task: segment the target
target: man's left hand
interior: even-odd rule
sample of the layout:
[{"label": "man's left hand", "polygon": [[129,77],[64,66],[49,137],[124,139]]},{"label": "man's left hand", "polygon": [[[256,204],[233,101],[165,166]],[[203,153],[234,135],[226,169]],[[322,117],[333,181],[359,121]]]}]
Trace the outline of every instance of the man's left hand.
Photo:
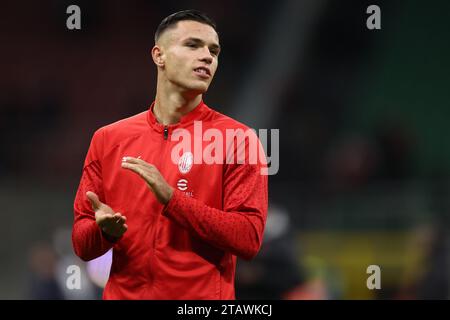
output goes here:
[{"label": "man's left hand", "polygon": [[122,168],[130,170],[136,173],[145,180],[150,189],[155,195],[158,201],[163,204],[166,205],[172,196],[174,190],[166,181],[157,168],[153,165],[148,163],[141,159],[130,157],[124,157],[121,164]]}]

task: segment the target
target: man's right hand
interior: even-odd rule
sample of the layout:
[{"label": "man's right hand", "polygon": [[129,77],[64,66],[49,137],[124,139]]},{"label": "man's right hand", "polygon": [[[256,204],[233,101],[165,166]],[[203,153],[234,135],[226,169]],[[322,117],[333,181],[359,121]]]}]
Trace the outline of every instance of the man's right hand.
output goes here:
[{"label": "man's right hand", "polygon": [[97,225],[99,226],[104,233],[115,238],[119,238],[127,231],[128,227],[126,223],[126,217],[117,212],[116,214],[112,208],[105,204],[100,201],[98,197],[94,192],[88,191],[86,195],[91,204],[92,208],[95,213],[95,217]]}]

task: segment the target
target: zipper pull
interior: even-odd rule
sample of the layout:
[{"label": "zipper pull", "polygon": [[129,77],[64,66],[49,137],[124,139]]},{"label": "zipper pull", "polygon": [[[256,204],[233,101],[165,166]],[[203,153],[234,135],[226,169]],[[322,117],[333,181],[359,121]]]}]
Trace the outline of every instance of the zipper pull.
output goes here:
[{"label": "zipper pull", "polygon": [[168,136],[168,128],[166,125],[164,128],[164,140],[167,140]]}]

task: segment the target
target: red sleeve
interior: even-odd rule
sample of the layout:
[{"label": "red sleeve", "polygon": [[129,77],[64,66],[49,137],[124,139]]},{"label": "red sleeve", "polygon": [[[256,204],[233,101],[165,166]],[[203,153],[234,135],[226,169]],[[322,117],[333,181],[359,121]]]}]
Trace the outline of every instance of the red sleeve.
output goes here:
[{"label": "red sleeve", "polygon": [[101,166],[100,155],[102,154],[103,132],[97,131],[93,137],[86,158],[84,165],[81,180],[76,195],[74,203],[74,221],[72,233],[72,240],[74,251],[82,260],[86,261],[94,259],[106,253],[114,244],[112,239],[107,237],[101,230],[96,223],[95,218],[95,214],[86,195],[87,191],[95,192],[99,197],[100,201],[104,202],[104,195],[102,183]]},{"label": "red sleeve", "polygon": [[245,259],[251,259],[257,254],[262,243],[263,233],[267,215],[268,199],[268,180],[267,175],[261,175],[262,166],[258,164],[249,164],[226,164],[224,172],[223,201],[224,205],[222,210],[210,207],[195,199],[187,196],[176,188],[172,197],[166,206],[164,214],[200,238],[214,246]]}]

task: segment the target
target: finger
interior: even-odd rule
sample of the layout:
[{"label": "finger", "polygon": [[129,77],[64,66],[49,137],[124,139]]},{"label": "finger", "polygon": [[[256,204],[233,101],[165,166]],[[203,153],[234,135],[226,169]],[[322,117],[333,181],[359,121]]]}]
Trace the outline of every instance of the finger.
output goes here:
[{"label": "finger", "polygon": [[139,175],[143,178],[149,182],[149,178],[146,174],[145,172],[140,165],[136,164],[126,163],[122,163],[122,167],[125,169],[128,169],[134,172]]},{"label": "finger", "polygon": [[122,168],[130,170],[136,173],[138,173],[137,167],[138,168],[136,164],[126,163],[128,162],[123,162],[121,165]]},{"label": "finger", "polygon": [[126,217],[119,212],[117,212],[113,214],[113,217],[116,219],[122,219]]},{"label": "finger", "polygon": [[141,165],[148,167],[153,167],[153,165],[141,159],[132,157],[124,157],[123,160],[124,163],[138,164]]},{"label": "finger", "polygon": [[113,215],[109,214],[105,214],[100,216],[95,220],[97,220],[97,224],[100,224],[98,225],[103,226],[109,224],[114,221]]},{"label": "finger", "polygon": [[121,234],[119,235],[121,235],[127,231],[128,227],[127,225],[121,225],[117,228],[117,232]]},{"label": "finger", "polygon": [[139,165],[127,163],[122,163],[122,168],[129,170],[139,175],[147,184],[152,191],[152,192],[156,192],[154,190],[155,186],[155,182],[151,174],[146,173]]},{"label": "finger", "polygon": [[115,221],[115,223],[119,223],[121,221],[121,217],[122,217],[120,213],[115,213],[113,217]]},{"label": "finger", "polygon": [[90,202],[92,207],[94,211],[97,211],[100,207],[102,203],[100,201],[98,197],[94,192],[90,191],[89,190],[86,194],[87,197]]},{"label": "finger", "polygon": [[136,165],[137,164],[133,164],[128,162],[122,162],[121,165],[122,168],[131,169],[135,167]]},{"label": "finger", "polygon": [[123,216],[119,217],[115,217],[115,222],[118,224],[124,224],[126,222],[126,218]]},{"label": "finger", "polygon": [[[123,157],[123,162],[138,164],[140,164],[145,161],[142,160],[137,158],[131,157],[130,157],[126,156],[128,157]],[[140,162],[141,161],[143,162]]]}]

